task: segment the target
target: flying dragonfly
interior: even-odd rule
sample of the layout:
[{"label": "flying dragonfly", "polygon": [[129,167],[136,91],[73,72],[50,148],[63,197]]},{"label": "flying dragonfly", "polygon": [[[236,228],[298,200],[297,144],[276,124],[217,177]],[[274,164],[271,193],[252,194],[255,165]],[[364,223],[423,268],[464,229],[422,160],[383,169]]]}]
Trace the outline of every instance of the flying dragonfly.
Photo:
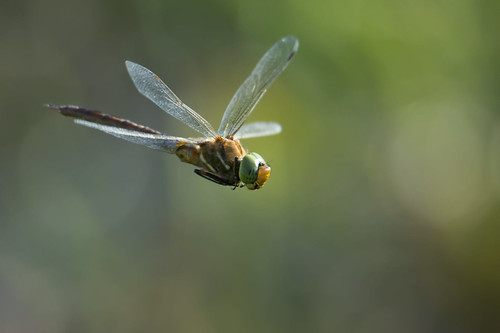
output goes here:
[{"label": "flying dragonfly", "polygon": [[90,110],[82,107],[69,105],[58,106],[51,104],[45,105],[66,116],[75,118],[75,123],[102,131],[119,138],[154,149],[177,155],[182,162],[193,164],[200,168],[193,171],[200,176],[221,185],[236,187],[246,187],[253,190],[263,187],[270,175],[271,168],[259,154],[248,152],[238,140],[277,134],[281,132],[281,126],[274,122],[256,122],[244,124],[246,120],[271,84],[287,66],[297,51],[299,43],[295,36],[287,36],[275,43],[262,57],[250,75],[236,91],[225,111],[218,131],[204,118],[180,100],[173,92],[158,76],[148,69],[131,61],[125,61],[127,70],[139,92],[169,114],[204,136],[196,139],[170,136],[145,126],[94,110]]}]

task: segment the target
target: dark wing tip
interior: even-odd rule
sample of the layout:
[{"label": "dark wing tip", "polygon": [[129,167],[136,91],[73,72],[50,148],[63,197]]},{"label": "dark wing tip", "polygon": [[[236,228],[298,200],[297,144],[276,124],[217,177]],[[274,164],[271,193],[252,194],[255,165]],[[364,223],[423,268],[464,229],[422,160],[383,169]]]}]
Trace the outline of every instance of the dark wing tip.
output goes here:
[{"label": "dark wing tip", "polygon": [[295,36],[291,35],[285,37],[281,40],[284,42],[291,45],[291,51],[287,59],[287,61],[290,61],[294,56],[298,50],[299,46],[299,42],[297,38]]}]

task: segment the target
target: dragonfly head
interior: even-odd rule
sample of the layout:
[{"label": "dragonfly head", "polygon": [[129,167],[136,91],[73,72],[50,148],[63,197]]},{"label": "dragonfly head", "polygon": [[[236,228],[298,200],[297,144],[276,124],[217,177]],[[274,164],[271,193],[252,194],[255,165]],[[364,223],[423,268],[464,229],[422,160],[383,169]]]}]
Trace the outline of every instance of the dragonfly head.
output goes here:
[{"label": "dragonfly head", "polygon": [[271,169],[266,163],[264,159],[260,155],[256,153],[249,153],[242,158],[239,170],[239,178],[249,189],[254,190],[263,187],[270,175]]}]

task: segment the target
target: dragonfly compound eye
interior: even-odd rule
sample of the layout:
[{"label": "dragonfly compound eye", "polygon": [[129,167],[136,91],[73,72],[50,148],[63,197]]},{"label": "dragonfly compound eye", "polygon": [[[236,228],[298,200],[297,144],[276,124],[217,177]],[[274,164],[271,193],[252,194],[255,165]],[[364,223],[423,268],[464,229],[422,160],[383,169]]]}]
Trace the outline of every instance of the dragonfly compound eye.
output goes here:
[{"label": "dragonfly compound eye", "polygon": [[263,158],[257,153],[249,153],[243,157],[240,165],[239,174],[240,180],[245,183],[248,188],[252,190],[261,188],[267,180],[269,178],[271,169],[265,162]]}]

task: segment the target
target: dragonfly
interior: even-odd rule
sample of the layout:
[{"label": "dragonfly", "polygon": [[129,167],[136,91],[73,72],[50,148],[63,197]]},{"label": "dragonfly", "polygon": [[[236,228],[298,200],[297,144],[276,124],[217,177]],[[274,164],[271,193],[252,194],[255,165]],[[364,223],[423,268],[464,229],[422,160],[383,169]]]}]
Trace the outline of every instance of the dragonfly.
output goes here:
[{"label": "dragonfly", "polygon": [[198,175],[215,183],[236,188],[246,186],[250,191],[262,188],[270,176],[271,168],[259,154],[247,151],[238,140],[277,134],[281,132],[281,125],[275,122],[256,122],[245,124],[246,120],[272,83],[286,68],[298,50],[299,43],[297,38],[290,35],[276,42],[261,58],[249,76],[236,91],[224,113],[218,131],[200,115],[180,100],[174,93],[158,76],[148,69],[136,63],[127,60],[125,64],[129,74],[138,91],[168,114],[179,120],[202,135],[198,138],[187,138],[171,136],[128,120],[79,106],[46,104],[50,108],[65,116],[72,117],[77,124],[96,129],[119,138],[157,150],[176,155],[181,161],[199,167],[193,171]]}]

